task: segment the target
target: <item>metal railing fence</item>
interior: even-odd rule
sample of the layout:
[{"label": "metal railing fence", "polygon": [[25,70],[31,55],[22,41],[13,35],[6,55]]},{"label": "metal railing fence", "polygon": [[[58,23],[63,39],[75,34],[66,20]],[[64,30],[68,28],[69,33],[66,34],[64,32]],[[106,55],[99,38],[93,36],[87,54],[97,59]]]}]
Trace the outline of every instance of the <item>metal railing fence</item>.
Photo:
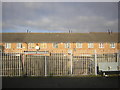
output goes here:
[{"label": "metal railing fence", "polygon": [[53,52],[49,51],[49,54],[45,55],[46,54],[34,54],[16,53],[10,53],[0,52],[1,56],[2,66],[1,70],[0,68],[1,73],[0,75],[3,76],[24,76],[22,75],[31,76],[71,76],[88,75],[97,75],[97,66],[99,62],[118,62],[119,60],[118,52],[114,51],[105,51],[87,50],[83,50],[85,51],[80,50],[74,51],[75,52],[68,50],[70,51],[56,50],[51,51]]},{"label": "metal railing fence", "polygon": [[21,53],[3,53],[1,52],[2,57],[1,58],[1,67],[0,72],[1,70],[1,76],[21,76],[22,74],[22,64],[21,57]]}]

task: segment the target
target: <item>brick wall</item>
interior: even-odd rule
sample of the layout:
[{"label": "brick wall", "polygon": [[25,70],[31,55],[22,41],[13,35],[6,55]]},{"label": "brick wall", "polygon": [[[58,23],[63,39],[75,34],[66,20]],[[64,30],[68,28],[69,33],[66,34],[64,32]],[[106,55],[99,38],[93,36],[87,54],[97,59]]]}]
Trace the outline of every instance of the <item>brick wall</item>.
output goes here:
[{"label": "brick wall", "polygon": [[[118,44],[119,43],[115,43],[115,48],[110,48],[110,44],[108,43],[104,43],[104,48],[99,48],[99,43],[94,43],[94,48],[88,48],[88,43],[82,43],[82,48],[76,48],[76,43],[71,43],[71,47],[69,48],[65,48],[65,47],[64,43],[60,43],[58,44],[58,48],[54,48],[53,45],[53,43],[47,43],[46,42],[47,46],[46,48],[42,48],[40,47],[40,51],[51,50],[55,51],[62,50],[66,50],[70,49],[75,51],[78,50],[96,50],[94,49],[99,50],[111,50],[109,51],[114,50],[120,50],[120,43]],[[22,48],[18,49],[16,43],[11,43],[11,48],[10,49],[4,48],[4,52],[18,52],[23,51],[21,52],[26,51],[36,51],[35,46],[36,48],[36,44],[38,44],[38,46],[42,45],[40,44],[42,43],[34,43],[33,47],[35,47],[33,49],[29,49],[27,44],[26,43],[22,43]],[[0,45],[4,46],[5,48],[5,43],[0,43]]]}]

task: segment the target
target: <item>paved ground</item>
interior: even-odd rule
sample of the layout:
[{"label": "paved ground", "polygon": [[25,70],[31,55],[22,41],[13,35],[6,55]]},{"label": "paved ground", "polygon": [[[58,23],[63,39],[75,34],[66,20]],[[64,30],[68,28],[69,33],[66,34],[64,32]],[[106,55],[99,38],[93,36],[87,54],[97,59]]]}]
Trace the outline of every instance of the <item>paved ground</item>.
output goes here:
[{"label": "paved ground", "polygon": [[75,78],[71,77],[73,78],[67,77],[42,77],[44,78],[38,77],[23,77],[25,78],[21,77],[11,78],[4,77],[2,81],[2,86],[3,90],[5,88],[118,88],[120,86],[119,79],[120,81],[120,77],[114,76],[116,77],[73,77]]}]

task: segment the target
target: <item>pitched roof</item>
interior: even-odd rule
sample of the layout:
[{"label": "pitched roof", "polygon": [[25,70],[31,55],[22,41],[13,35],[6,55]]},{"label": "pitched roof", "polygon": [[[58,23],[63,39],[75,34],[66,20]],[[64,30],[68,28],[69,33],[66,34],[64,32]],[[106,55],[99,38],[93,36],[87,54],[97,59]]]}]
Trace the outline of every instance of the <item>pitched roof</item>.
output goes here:
[{"label": "pitched roof", "polygon": [[109,34],[106,32],[93,32],[89,33],[1,33],[2,35],[2,42],[25,42],[29,43],[36,42],[36,43],[43,42],[120,42],[120,40],[118,38],[118,33],[113,33]]}]

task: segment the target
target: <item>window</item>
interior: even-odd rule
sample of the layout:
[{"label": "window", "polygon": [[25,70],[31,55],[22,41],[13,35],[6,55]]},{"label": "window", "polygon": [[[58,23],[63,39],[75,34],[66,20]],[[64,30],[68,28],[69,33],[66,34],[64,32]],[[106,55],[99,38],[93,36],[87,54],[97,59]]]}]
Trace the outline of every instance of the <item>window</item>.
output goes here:
[{"label": "window", "polygon": [[34,49],[34,43],[28,43],[28,48],[30,49]]},{"label": "window", "polygon": [[99,43],[99,48],[104,48],[104,44],[103,43]]},{"label": "window", "polygon": [[110,43],[110,48],[115,48],[115,43]]},{"label": "window", "polygon": [[82,48],[82,43],[76,43],[76,48]]},{"label": "window", "polygon": [[53,47],[55,48],[58,48],[58,43],[53,43]]},{"label": "window", "polygon": [[17,48],[22,48],[22,43],[17,43]]},{"label": "window", "polygon": [[11,43],[5,43],[5,48],[11,48]]},{"label": "window", "polygon": [[70,43],[65,43],[65,48],[70,48]]},{"label": "window", "polygon": [[41,43],[40,46],[40,48],[47,48],[47,44],[45,43]]},{"label": "window", "polygon": [[88,48],[93,48],[93,46],[94,48],[93,43],[88,43]]}]

